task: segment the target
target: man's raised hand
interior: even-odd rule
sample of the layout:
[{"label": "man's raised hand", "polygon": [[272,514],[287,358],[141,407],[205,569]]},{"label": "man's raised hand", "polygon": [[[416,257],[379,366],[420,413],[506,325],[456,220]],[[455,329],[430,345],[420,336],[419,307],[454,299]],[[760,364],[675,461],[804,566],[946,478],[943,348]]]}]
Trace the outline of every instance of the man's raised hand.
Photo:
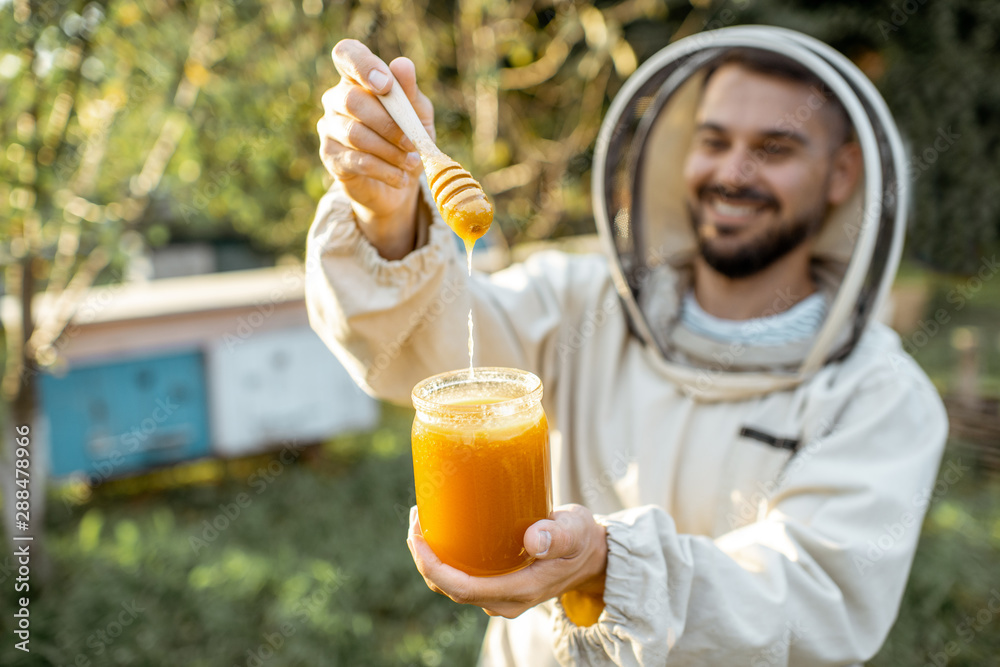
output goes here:
[{"label": "man's raised hand", "polygon": [[350,199],[361,230],[385,259],[398,259],[413,250],[420,176],[422,167],[414,146],[392,119],[374,95],[386,93],[396,83],[401,85],[429,134],[434,137],[432,104],[416,85],[414,64],[406,58],[396,58],[388,66],[357,40],[342,40],[332,50],[333,61],[342,78],[338,84],[325,92],[322,98],[324,113],[316,125],[320,140],[320,156],[326,168],[339,182]]}]

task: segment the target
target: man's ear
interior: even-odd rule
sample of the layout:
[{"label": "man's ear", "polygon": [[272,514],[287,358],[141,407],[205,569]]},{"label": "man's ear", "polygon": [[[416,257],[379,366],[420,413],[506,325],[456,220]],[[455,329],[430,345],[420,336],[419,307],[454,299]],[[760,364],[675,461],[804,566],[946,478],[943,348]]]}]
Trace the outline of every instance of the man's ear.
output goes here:
[{"label": "man's ear", "polygon": [[831,172],[828,193],[828,203],[835,206],[846,201],[853,192],[861,174],[863,161],[860,145],[855,141],[849,141],[835,150],[832,159]]}]

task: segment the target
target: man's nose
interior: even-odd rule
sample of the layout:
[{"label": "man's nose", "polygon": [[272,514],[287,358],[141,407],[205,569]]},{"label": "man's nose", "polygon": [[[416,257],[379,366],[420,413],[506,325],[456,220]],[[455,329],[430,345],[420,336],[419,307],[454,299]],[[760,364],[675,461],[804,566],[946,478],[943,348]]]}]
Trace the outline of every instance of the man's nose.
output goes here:
[{"label": "man's nose", "polygon": [[721,184],[733,187],[744,187],[753,180],[759,166],[753,158],[752,152],[745,147],[732,146],[721,159],[717,167],[716,180]]}]

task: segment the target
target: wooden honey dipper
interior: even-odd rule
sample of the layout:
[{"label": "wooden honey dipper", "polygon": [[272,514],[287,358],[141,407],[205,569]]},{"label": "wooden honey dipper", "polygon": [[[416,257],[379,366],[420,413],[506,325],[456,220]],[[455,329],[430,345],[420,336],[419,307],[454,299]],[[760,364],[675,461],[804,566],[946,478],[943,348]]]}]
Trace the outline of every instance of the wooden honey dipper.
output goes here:
[{"label": "wooden honey dipper", "polygon": [[471,252],[471,245],[488,231],[493,219],[493,209],[480,184],[458,163],[440,150],[428,134],[398,81],[393,78],[393,84],[388,94],[376,96],[390,115],[416,147],[421,159],[431,192],[438,208],[447,224],[464,241]]}]

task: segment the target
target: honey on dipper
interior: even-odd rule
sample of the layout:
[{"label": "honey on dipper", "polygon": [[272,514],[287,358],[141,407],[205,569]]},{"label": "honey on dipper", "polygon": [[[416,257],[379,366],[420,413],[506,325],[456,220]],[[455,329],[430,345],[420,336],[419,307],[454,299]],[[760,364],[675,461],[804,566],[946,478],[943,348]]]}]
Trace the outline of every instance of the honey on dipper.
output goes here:
[{"label": "honey on dipper", "polygon": [[395,81],[387,94],[377,96],[382,105],[416,147],[421,159],[431,192],[437,207],[446,223],[465,243],[468,259],[469,271],[471,275],[471,254],[474,243],[488,231],[493,219],[493,208],[479,183],[461,165],[441,151],[430,137],[402,89]]},{"label": "honey on dipper", "polygon": [[449,157],[435,148],[436,153],[425,156],[422,150],[421,155],[430,190],[440,211],[447,224],[466,243],[467,249],[488,231],[493,219],[493,209],[479,183],[472,178],[470,173]]}]

